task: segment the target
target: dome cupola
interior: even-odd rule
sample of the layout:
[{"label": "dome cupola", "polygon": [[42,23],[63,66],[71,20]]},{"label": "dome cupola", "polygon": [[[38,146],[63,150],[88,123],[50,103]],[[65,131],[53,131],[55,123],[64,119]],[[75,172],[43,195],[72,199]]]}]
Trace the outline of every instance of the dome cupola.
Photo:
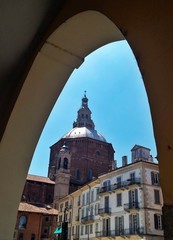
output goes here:
[{"label": "dome cupola", "polygon": [[82,99],[82,104],[80,108],[77,113],[77,118],[75,122],[73,124],[73,129],[69,132],[66,134],[65,134],[63,138],[72,138],[87,137],[98,140],[106,142],[106,140],[96,129],[95,131],[95,126],[93,120],[91,119],[91,115],[92,113],[88,106],[88,99],[86,96],[86,90]]}]

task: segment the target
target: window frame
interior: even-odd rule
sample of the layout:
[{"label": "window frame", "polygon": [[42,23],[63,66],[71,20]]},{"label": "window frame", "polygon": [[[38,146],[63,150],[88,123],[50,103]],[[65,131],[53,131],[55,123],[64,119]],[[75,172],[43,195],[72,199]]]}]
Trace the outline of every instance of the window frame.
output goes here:
[{"label": "window frame", "polygon": [[159,204],[160,205],[161,204],[160,197],[160,190],[158,189],[154,189],[154,202],[155,204]]},{"label": "window frame", "polygon": [[122,205],[122,193],[117,193],[116,197],[117,203],[116,205],[117,207],[121,207]]}]

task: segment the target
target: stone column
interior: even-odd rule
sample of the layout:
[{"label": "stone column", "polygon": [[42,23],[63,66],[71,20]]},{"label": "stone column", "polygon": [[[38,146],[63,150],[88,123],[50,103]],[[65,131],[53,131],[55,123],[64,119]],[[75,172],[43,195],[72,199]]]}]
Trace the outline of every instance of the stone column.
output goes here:
[{"label": "stone column", "polygon": [[173,205],[164,205],[162,209],[163,213],[163,223],[164,235],[164,239],[167,240],[171,240],[171,239],[173,240]]}]

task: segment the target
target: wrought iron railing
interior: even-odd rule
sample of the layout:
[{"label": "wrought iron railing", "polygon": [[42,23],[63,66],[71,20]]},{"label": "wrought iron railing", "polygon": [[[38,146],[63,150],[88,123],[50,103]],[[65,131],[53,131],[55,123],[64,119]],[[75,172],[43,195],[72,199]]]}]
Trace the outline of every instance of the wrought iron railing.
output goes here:
[{"label": "wrought iron railing", "polygon": [[136,235],[144,235],[144,228],[131,228],[127,229],[123,229],[115,230],[110,230],[98,232],[94,233],[96,234],[96,237],[104,237],[108,236],[106,237],[117,236],[121,236]]},{"label": "wrought iron railing", "polygon": [[123,182],[116,183],[112,185],[106,186],[101,187],[99,192],[102,193],[110,191],[112,191],[123,188],[127,187],[131,185],[137,184],[141,184],[141,178],[131,178],[133,179],[128,179],[125,181],[121,181]]},{"label": "wrought iron railing", "polygon": [[138,209],[140,208],[139,202],[132,202],[124,204],[124,210]]},{"label": "wrought iron railing", "polygon": [[111,214],[111,208],[100,208],[99,210],[98,208],[98,213],[99,215],[106,214]]},{"label": "wrought iron railing", "polygon": [[89,223],[94,221],[94,215],[87,215],[89,216],[82,217],[81,220],[82,223]]}]

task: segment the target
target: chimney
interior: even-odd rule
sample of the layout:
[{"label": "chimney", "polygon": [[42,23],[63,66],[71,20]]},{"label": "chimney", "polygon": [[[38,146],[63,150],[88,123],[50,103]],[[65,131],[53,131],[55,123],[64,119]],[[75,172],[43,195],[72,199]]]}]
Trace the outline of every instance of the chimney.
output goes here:
[{"label": "chimney", "polygon": [[122,166],[126,166],[128,164],[127,161],[127,156],[123,156],[122,159]]},{"label": "chimney", "polygon": [[117,160],[114,160],[112,163],[112,170],[118,169],[117,168]]}]

